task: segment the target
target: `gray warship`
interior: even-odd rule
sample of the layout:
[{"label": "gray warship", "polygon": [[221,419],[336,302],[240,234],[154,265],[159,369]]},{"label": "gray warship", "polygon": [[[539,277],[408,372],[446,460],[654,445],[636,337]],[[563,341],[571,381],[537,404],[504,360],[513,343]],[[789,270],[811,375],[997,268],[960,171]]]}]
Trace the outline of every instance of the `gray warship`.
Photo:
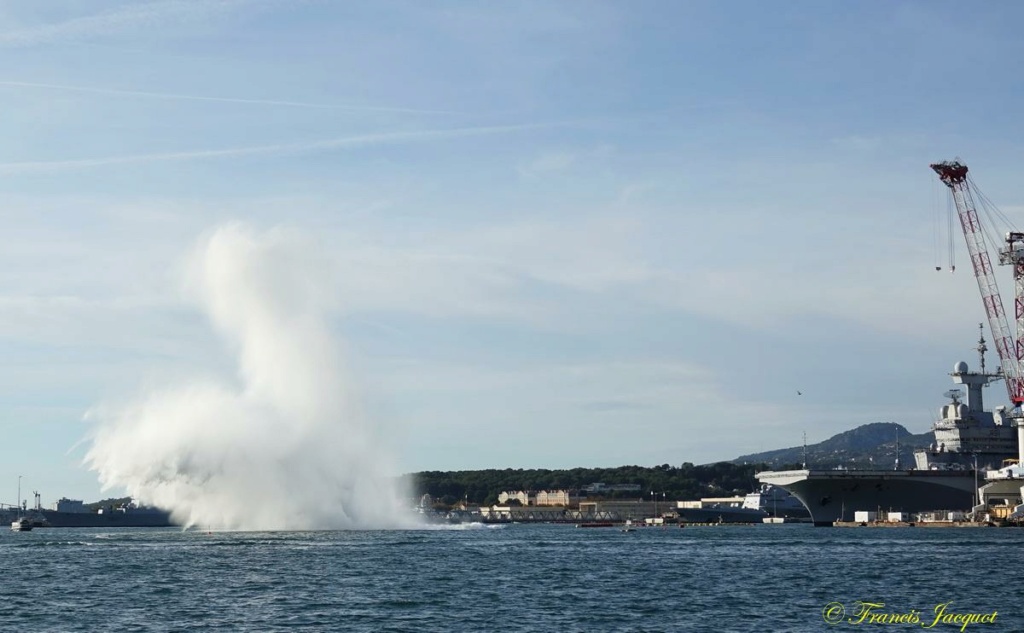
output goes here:
[{"label": "gray warship", "polygon": [[824,526],[853,519],[855,511],[921,512],[938,510],[969,511],[974,505],[979,478],[984,481],[983,472],[1000,468],[1005,460],[1017,457],[1017,430],[1012,425],[1005,406],[996,407],[995,411],[984,411],[982,389],[1003,377],[1001,373],[985,372],[985,342],[983,336],[979,341],[980,371],[972,372],[965,361],[957,362],[951,375],[954,383],[966,387],[966,398],[961,390],[955,388],[945,394],[951,400],[940,408],[940,417],[932,426],[934,441],[928,448],[915,451],[915,463],[912,469],[901,469],[897,456],[893,470],[822,470],[808,469],[760,472],[756,476],[759,481],[776,485],[788,491],[805,505],[815,525]]},{"label": "gray warship", "polygon": [[759,490],[749,493],[744,497],[722,498],[708,498],[697,501],[678,501],[676,510],[680,523],[736,523],[791,522],[808,518],[808,513],[803,503],[788,492],[778,487],[763,483]]},{"label": "gray warship", "polygon": [[42,528],[49,527],[98,528],[133,527],[168,527],[176,525],[169,512],[161,509],[144,506],[133,501],[123,504],[90,511],[81,501],[64,498],[55,503],[53,509],[42,508],[37,492],[34,507],[12,505],[5,508],[0,507],[0,521],[12,521],[15,517],[27,519],[33,527]]}]

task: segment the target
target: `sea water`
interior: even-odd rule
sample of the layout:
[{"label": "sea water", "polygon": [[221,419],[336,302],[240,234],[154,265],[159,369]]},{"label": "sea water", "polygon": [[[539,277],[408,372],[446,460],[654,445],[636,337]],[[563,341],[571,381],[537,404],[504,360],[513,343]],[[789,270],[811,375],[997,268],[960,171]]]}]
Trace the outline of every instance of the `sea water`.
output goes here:
[{"label": "sea water", "polygon": [[[816,528],[801,525],[640,528],[630,533],[616,528],[577,529],[570,525],[512,525],[396,531],[256,532],[210,532],[200,529],[38,529],[26,533],[0,532],[0,630],[37,631],[791,631],[922,630],[932,623],[936,608],[947,603],[945,613],[995,615],[990,621],[969,623],[966,631],[1024,631],[1024,530],[948,528]],[[902,615],[904,622],[857,622],[858,603],[882,604],[870,613]],[[958,631],[961,623],[939,622],[930,631]]]}]

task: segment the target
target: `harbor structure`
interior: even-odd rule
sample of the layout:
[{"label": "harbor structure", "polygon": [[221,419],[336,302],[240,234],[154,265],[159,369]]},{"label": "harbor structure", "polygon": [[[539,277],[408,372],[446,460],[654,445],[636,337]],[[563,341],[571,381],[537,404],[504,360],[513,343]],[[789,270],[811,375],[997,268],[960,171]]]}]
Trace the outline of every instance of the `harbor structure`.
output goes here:
[{"label": "harbor structure", "polygon": [[581,499],[579,492],[563,489],[561,490],[551,490],[529,491],[522,490],[514,491],[504,491],[498,494],[498,504],[507,506],[512,500],[523,506],[570,506],[579,503]]}]

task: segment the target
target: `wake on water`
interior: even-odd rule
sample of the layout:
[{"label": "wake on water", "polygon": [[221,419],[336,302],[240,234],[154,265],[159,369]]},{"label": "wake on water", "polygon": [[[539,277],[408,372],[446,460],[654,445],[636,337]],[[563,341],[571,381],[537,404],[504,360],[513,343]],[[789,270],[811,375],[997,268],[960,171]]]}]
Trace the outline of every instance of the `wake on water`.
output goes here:
[{"label": "wake on water", "polygon": [[106,489],[121,487],[142,502],[170,510],[174,519],[182,524],[225,529],[276,530],[411,527],[417,525],[402,500],[409,497],[396,484],[387,454],[365,418],[355,409],[340,362],[341,352],[326,320],[335,301],[315,247],[301,234],[277,228],[260,234],[238,223],[219,228],[200,239],[187,261],[186,288],[238,358],[238,382],[202,381],[147,391],[129,402],[99,406],[86,416],[94,422],[91,447],[84,459]]}]

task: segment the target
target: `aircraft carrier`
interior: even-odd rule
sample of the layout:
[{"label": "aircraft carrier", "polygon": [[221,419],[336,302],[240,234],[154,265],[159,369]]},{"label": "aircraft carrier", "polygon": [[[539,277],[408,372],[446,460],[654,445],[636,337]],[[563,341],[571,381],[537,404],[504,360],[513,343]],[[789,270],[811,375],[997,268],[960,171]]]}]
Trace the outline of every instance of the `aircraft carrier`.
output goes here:
[{"label": "aircraft carrier", "polygon": [[894,470],[824,470],[808,469],[760,472],[756,476],[760,482],[778,486],[788,491],[805,505],[815,525],[830,526],[835,522],[852,520],[856,511],[899,511],[912,513],[936,510],[972,510],[979,481],[984,481],[983,471],[999,469],[1005,460],[1017,457],[1017,429],[1012,426],[1005,407],[997,407],[993,413],[983,409],[982,388],[1003,377],[1000,373],[986,373],[984,369],[984,338],[979,341],[981,372],[971,372],[965,362],[957,362],[951,375],[955,383],[967,387],[966,400],[959,388],[946,392],[950,402],[942,407],[940,419],[933,424],[934,443],[928,448],[916,451],[914,468],[902,470],[897,457]]},{"label": "aircraft carrier", "polygon": [[[1006,226],[1006,232],[982,223],[974,197],[981,201],[986,221],[1008,224],[1008,220],[976,187],[966,165],[957,160],[929,165],[950,190],[971,259],[972,266],[1000,361],[1000,371],[992,374],[985,372],[984,354],[986,350],[983,336],[979,342],[980,372],[971,372],[965,362],[957,363],[952,374],[954,382],[967,387],[967,399],[962,403],[959,389],[946,393],[951,402],[942,407],[941,417],[933,426],[934,442],[928,449],[915,451],[914,470],[901,470],[897,459],[895,471],[827,471],[807,469],[757,474],[758,480],[783,487],[803,502],[818,526],[849,518],[854,511],[894,511],[965,510],[973,508],[981,472],[994,472],[1002,468],[1004,460],[1024,461],[1024,422],[1016,429],[1013,416],[1020,418],[1024,403],[1024,232]],[[1012,267],[1015,285],[1014,302],[1017,336],[1012,336],[994,272],[993,262]],[[1013,410],[1009,416],[1004,406],[987,413],[982,406],[982,388],[999,379],[1004,380]],[[990,256],[986,234],[1005,236],[994,257]],[[956,270],[950,252],[950,270]],[[953,226],[952,206],[948,222]]]}]

